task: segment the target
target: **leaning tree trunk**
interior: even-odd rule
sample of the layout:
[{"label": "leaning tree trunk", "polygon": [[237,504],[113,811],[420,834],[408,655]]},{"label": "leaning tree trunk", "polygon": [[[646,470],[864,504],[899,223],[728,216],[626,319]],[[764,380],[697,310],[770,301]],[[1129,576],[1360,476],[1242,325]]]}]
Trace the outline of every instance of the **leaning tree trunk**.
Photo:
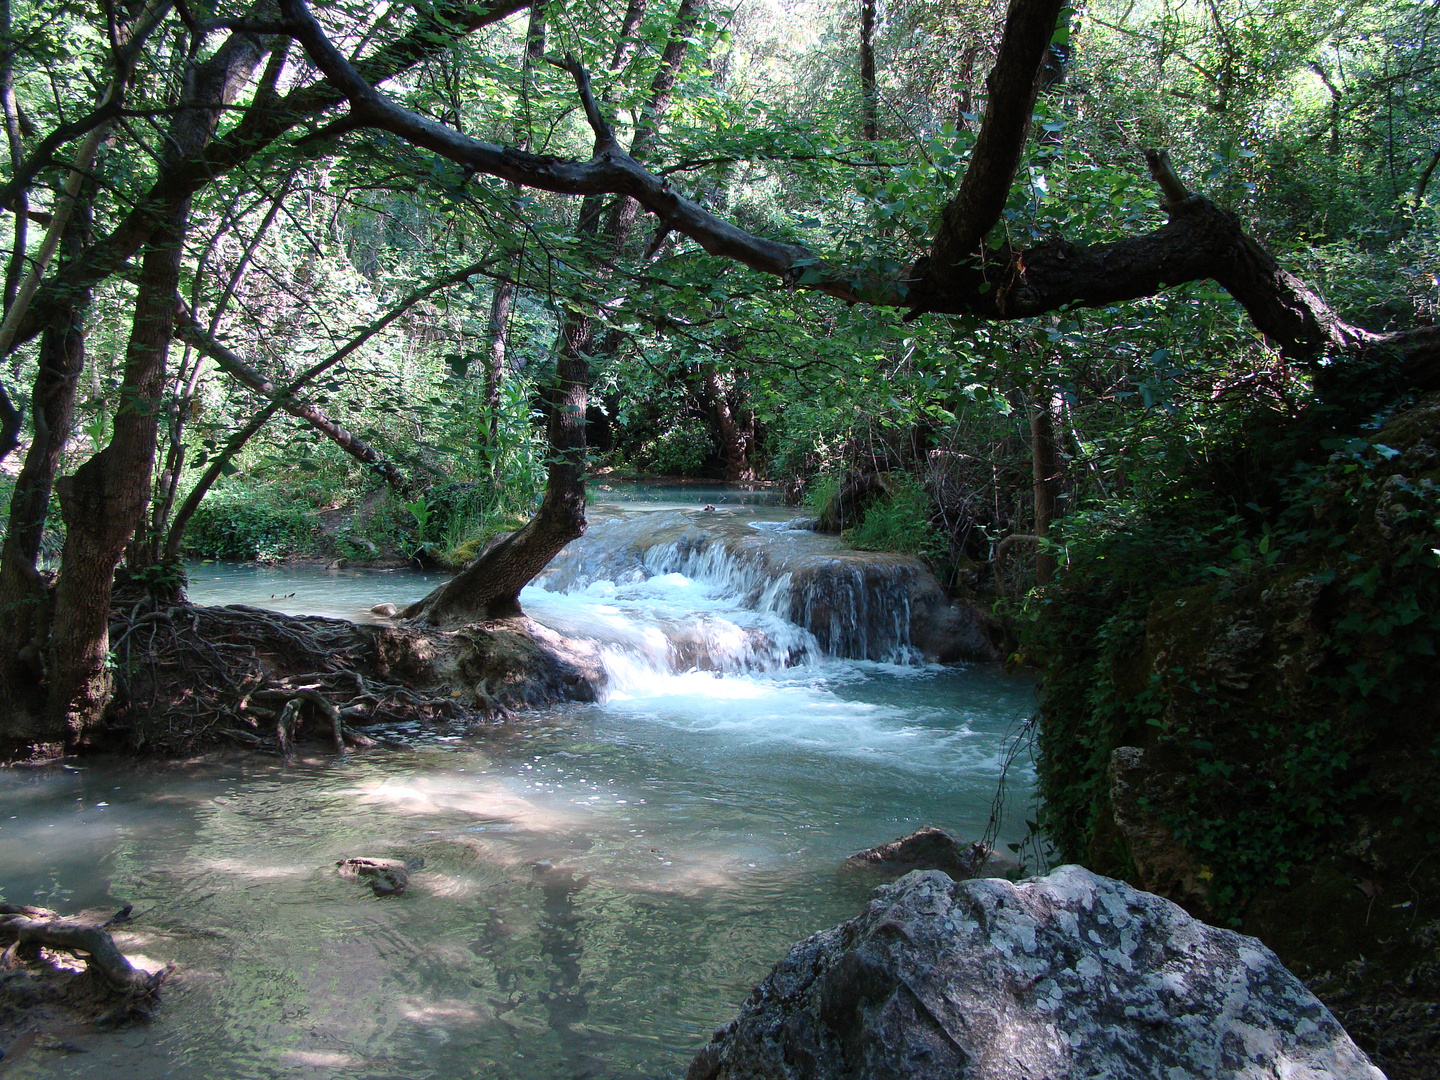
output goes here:
[{"label": "leaning tree trunk", "polygon": [[524,527],[485,549],[469,568],[402,612],[404,617],[421,619],[438,626],[520,615],[519,593],[565,545],[585,532],[585,422],[589,369],[585,351],[589,344],[594,321],[588,318],[567,319],[556,361],[556,377],[549,394],[550,413],[548,433],[551,457],[545,494],[538,512]]},{"label": "leaning tree trunk", "polygon": [[130,538],[143,517],[149,502],[160,398],[174,315],[173,294],[178,282],[186,213],[180,212],[170,227],[157,233],[146,250],[111,443],[56,486],[67,531],[56,592],[55,612],[50,641],[50,681],[46,710],[47,727],[73,746],[98,724],[109,696],[110,676],[107,668],[109,608],[114,572]]},{"label": "leaning tree trunk", "polygon": [[[31,714],[41,706],[40,688],[45,678],[44,654],[49,625],[50,596],[38,564],[50,499],[66,442],[70,434],[79,379],[85,360],[84,320],[90,299],[89,290],[82,290],[54,309],[42,337],[31,407],[33,436],[11,497],[8,525],[0,558],[0,699],[12,709]],[[78,207],[67,228],[63,246],[67,257],[74,258],[89,223],[88,205]]]},{"label": "leaning tree trunk", "polygon": [[[595,314],[567,309],[561,324],[555,379],[548,394],[550,463],[545,494],[537,514],[526,526],[483,551],[476,561],[458,576],[403,611],[403,615],[440,626],[520,614],[519,592],[571,541],[585,533],[585,499],[586,419],[590,352],[597,320]],[[633,137],[630,154],[642,160],[665,115],[703,0],[682,0],[641,121]],[[633,199],[621,196],[602,220],[601,200],[589,197],[582,202],[577,230],[582,237],[597,239],[605,253],[594,260],[595,277],[606,277],[604,266],[622,252],[641,208]],[[620,71],[631,50],[631,40],[644,8],[642,0],[631,0],[611,70]],[[615,145],[613,134],[603,128],[597,134],[597,153]]]}]

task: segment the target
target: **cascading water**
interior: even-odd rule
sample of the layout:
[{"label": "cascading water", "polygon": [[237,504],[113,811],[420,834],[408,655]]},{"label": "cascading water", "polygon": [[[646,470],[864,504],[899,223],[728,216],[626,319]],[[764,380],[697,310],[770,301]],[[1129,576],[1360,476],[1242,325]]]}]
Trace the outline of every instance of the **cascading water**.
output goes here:
[{"label": "cascading water", "polygon": [[587,536],[571,544],[520,599],[531,615],[563,632],[599,642],[612,689],[632,690],[640,680],[700,671],[743,675],[842,658],[908,665],[921,659],[910,643],[910,596],[919,568],[907,559],[842,553],[838,540],[782,521],[762,520],[725,511],[669,511],[623,514],[596,522]]},{"label": "cascading water", "polygon": [[[794,941],[856,914],[873,883],[836,872],[847,854],[932,823],[972,837],[986,832],[1003,767],[1033,696],[1028,682],[990,668],[917,664],[910,643],[906,560],[844,554],[833,539],[786,527],[783,510],[681,510],[674,496],[666,509],[607,511],[522,599],[531,616],[599,642],[611,677],[607,701],[569,704],[475,731],[396,732],[410,747],[336,759],[327,745],[293,768],[254,754],[167,770],[93,758],[69,769],[0,771],[0,900],[68,909],[135,904],[135,921],[121,937],[127,951],[177,965],[155,1024],[116,1035],[68,1035],[87,1054],[26,1053],[5,1062],[7,1080],[136,1080],[165,1075],[227,1080],[471,1077],[516,1080],[674,1077]],[[436,584],[416,574],[210,566],[192,569],[192,599],[361,618],[375,602],[416,599]],[[335,873],[335,861],[355,854],[425,860],[404,896],[381,898]],[[1030,769],[1022,753],[1007,777],[1014,800],[997,821],[1000,843],[1023,837]]]}]

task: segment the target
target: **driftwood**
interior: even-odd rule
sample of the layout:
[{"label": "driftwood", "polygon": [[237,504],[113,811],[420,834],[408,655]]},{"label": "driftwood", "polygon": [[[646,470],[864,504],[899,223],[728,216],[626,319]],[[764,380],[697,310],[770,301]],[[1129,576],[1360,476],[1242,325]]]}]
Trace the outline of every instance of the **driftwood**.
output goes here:
[{"label": "driftwood", "polygon": [[128,905],[115,915],[100,923],[65,917],[45,908],[0,904],[0,942],[7,946],[0,956],[0,966],[7,970],[14,969],[20,961],[37,958],[41,946],[84,958],[87,974],[106,990],[121,997],[125,1008],[139,1007],[151,1000],[169,972],[169,968],[152,974],[133,966],[115,944],[106,927],[125,921],[131,912]]}]

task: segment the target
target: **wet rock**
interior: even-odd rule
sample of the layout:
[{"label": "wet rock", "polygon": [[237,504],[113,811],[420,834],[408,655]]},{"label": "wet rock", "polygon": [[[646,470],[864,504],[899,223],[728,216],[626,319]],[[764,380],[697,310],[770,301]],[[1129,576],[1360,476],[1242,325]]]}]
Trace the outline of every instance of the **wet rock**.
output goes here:
[{"label": "wet rock", "polygon": [[370,612],[375,615],[386,618],[394,618],[398,612],[397,606],[391,603],[380,603],[371,607]]},{"label": "wet rock", "polygon": [[364,857],[353,857],[337,862],[338,873],[344,878],[362,881],[370,885],[377,896],[403,894],[409,883],[410,871],[424,866],[422,859],[404,860]]},{"label": "wet rock", "polygon": [[490,707],[506,710],[540,707],[558,701],[594,701],[605,679],[598,648],[589,642],[571,639],[523,616],[465,627],[452,633],[453,640],[462,647],[456,654],[454,683],[468,687]]},{"label": "wet rock", "polygon": [[999,623],[980,607],[964,599],[950,601],[938,581],[928,571],[916,578],[910,597],[910,641],[930,662],[991,661],[1000,659],[1003,634]]},{"label": "wet rock", "polygon": [[919,872],[877,890],[862,915],[797,945],[752,994],[739,1017],[717,1033],[691,1064],[687,1080],[841,1078],[928,1080],[1076,1080],[1101,1076],[1109,1080],[1221,1080],[1273,1076],[1328,1080],[1384,1080],[1323,1005],[1257,940],[1201,923],[1167,900],[1068,865],[1043,878],[1014,883],[996,879],[956,882],[941,873]]},{"label": "wet rock", "polygon": [[933,826],[920,829],[913,833],[851,855],[842,865],[842,869],[850,871],[867,871],[897,877],[914,870],[939,870],[957,881],[980,876],[1000,876],[1014,866],[1013,862],[1000,856],[989,845],[962,840],[946,830]]}]

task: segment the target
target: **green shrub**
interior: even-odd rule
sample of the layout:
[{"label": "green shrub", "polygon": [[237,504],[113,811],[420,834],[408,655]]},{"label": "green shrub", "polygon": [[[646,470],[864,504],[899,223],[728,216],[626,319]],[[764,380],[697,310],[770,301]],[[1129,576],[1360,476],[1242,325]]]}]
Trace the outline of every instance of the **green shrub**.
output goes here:
[{"label": "green shrub", "polygon": [[185,548],[190,555],[227,560],[276,561],[290,554],[307,549],[313,538],[315,523],[311,513],[303,506],[280,500],[268,489],[237,486],[210,492],[195,512],[186,531]]},{"label": "green shrub", "polygon": [[457,571],[469,564],[486,544],[499,535],[517,530],[525,525],[529,519],[526,515],[497,511],[470,522],[463,534],[458,532],[451,537],[452,541],[435,558],[443,566]]},{"label": "green shrub", "polygon": [[828,513],[833,515],[839,498],[842,483],[841,474],[827,471],[812,478],[805,490],[803,501],[804,508],[817,517],[824,517]]},{"label": "green shrub", "polygon": [[637,457],[638,463],[648,471],[662,475],[691,477],[700,475],[713,450],[710,434],[703,424],[694,420],[685,420],[642,445]]},{"label": "green shrub", "polygon": [[898,477],[893,482],[890,494],[871,505],[858,526],[845,531],[844,539],[851,547],[863,550],[894,552],[934,557],[945,552],[945,545],[938,531],[930,522],[930,505],[928,497],[919,484],[909,477]]}]

